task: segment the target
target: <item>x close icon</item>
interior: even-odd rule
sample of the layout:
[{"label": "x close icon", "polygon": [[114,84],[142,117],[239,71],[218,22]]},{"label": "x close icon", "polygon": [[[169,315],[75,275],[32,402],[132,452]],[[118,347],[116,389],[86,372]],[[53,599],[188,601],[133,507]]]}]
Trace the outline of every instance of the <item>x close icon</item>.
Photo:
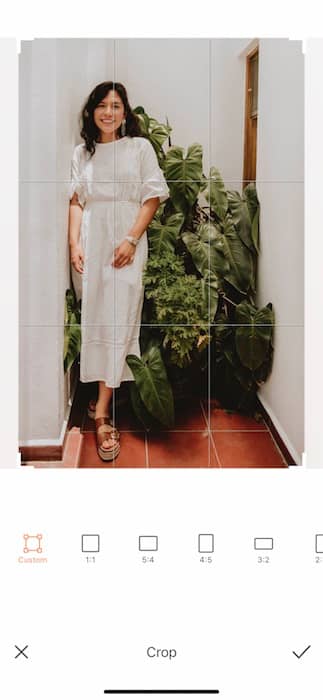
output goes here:
[{"label": "x close icon", "polygon": [[29,658],[25,652],[28,647],[28,645],[27,645],[22,649],[20,649],[16,644],[15,647],[18,651],[18,653],[15,657],[16,660],[19,656],[23,656],[27,659]]}]

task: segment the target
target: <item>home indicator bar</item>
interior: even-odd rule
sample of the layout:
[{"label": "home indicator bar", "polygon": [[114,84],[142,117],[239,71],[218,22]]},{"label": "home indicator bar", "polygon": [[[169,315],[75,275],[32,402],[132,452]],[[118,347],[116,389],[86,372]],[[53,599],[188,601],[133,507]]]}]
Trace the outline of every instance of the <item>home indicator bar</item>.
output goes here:
[{"label": "home indicator bar", "polygon": [[185,694],[196,695],[200,694],[209,695],[213,695],[221,693],[216,689],[177,689],[166,689],[162,690],[156,689],[152,690],[146,689],[133,689],[123,690],[117,689],[119,690],[104,690],[104,694],[114,695],[127,694],[131,695],[136,694],[155,694],[161,695],[176,694],[181,695]]}]

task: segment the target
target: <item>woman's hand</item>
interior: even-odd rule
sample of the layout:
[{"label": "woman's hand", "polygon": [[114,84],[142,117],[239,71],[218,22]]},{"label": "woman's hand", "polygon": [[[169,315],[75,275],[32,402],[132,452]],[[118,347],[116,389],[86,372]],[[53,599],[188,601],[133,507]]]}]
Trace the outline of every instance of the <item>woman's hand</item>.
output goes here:
[{"label": "woman's hand", "polygon": [[114,259],[112,265],[117,268],[120,268],[124,266],[133,262],[135,251],[136,250],[134,245],[127,241],[123,241],[114,251]]},{"label": "woman's hand", "polygon": [[71,245],[70,251],[71,263],[76,271],[82,274],[84,270],[83,271],[84,265],[84,252],[81,244],[79,243]]}]

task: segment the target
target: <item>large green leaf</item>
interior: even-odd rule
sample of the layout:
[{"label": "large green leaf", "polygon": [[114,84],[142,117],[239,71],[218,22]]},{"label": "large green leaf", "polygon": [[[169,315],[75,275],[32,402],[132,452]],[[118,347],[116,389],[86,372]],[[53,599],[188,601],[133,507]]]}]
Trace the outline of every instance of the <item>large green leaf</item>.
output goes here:
[{"label": "large green leaf", "polygon": [[157,120],[150,118],[149,127],[149,138],[156,150],[160,149],[168,137],[172,129],[166,125],[157,122]]},{"label": "large green leaf", "polygon": [[198,226],[197,230],[197,234],[203,242],[210,243],[210,244],[214,241],[218,240],[219,233],[218,230],[214,224],[210,222],[206,222],[208,223],[203,223]]},{"label": "large green leaf", "polygon": [[[186,232],[182,233],[182,238],[192,257],[194,264],[203,277],[209,271],[222,278],[230,271],[229,263],[224,256],[224,249],[222,237],[216,230],[215,226],[211,224],[202,224],[199,228],[196,233]],[[207,242],[209,239],[210,243]]]},{"label": "large green leaf", "polygon": [[63,352],[64,364],[64,372],[68,372],[79,355],[81,347],[81,341],[80,312],[73,289],[67,289],[65,296],[64,325],[64,348]]},{"label": "large green leaf", "polygon": [[195,143],[188,148],[186,158],[184,155],[184,151],[183,147],[173,146],[167,151],[165,162],[165,173],[168,180],[196,180],[201,181],[203,177],[202,168],[202,156],[203,152],[201,144]]},{"label": "large green leaf", "polygon": [[255,185],[252,183],[250,183],[244,188],[243,195],[247,202],[250,218],[252,225],[251,233],[253,244],[257,252],[259,252],[259,228],[260,206]]},{"label": "large green leaf", "polygon": [[202,147],[198,144],[193,144],[188,148],[186,158],[184,155],[184,149],[176,146],[171,147],[167,152],[163,166],[165,175],[170,191],[171,198],[175,208],[186,213],[186,209],[194,204],[197,198],[202,185],[203,178],[202,165]]},{"label": "large green leaf", "polygon": [[259,223],[260,211],[259,208],[256,212],[252,221],[251,235],[254,246],[257,252],[259,252]]},{"label": "large green leaf", "polygon": [[133,373],[140,396],[149,413],[153,416],[163,425],[170,427],[174,422],[174,406],[172,390],[168,380],[165,368],[159,347],[152,343],[143,355],[141,359],[134,355],[127,355],[126,360]]},{"label": "large green leaf", "polygon": [[151,142],[157,153],[159,152],[172,130],[172,128],[167,125],[160,123],[155,119],[150,117],[145,112],[144,107],[138,106],[132,111],[136,114],[140,124],[142,135],[147,137]]},{"label": "large green leaf", "polygon": [[206,270],[202,279],[201,280],[201,285],[202,293],[206,309],[207,309],[207,315],[210,322],[213,322],[217,309],[218,305],[219,297],[218,287],[219,283],[217,276],[210,270]]},{"label": "large green leaf", "polygon": [[259,209],[259,200],[258,200],[256,188],[254,183],[250,183],[243,189],[243,196],[247,202],[249,210],[250,216],[251,221],[252,221],[256,213]]},{"label": "large green leaf", "polygon": [[147,410],[140,396],[139,391],[135,382],[130,382],[130,396],[132,405],[134,412],[138,419],[144,426],[145,430],[149,430],[154,420]]},{"label": "large green leaf", "polygon": [[230,268],[229,272],[225,274],[225,279],[236,289],[242,293],[247,293],[252,283],[252,277],[253,271],[251,254],[240,238],[233,224],[231,216],[227,215],[224,223],[222,241],[224,254],[229,264]]},{"label": "large green leaf", "polygon": [[209,188],[205,196],[210,205],[211,208],[215,213],[221,221],[225,218],[228,208],[228,198],[225,186],[219,171],[215,167],[211,167],[210,172]]},{"label": "large green leaf", "polygon": [[150,119],[148,114],[147,114],[142,106],[137,106],[133,111],[137,116],[140,126],[141,131],[143,135],[148,135],[149,131],[149,127]]},{"label": "large green leaf", "polygon": [[236,307],[235,316],[235,320],[238,327],[235,334],[235,339],[236,349],[242,364],[246,367],[253,371],[260,367],[267,357],[269,352],[273,330],[274,316],[271,305],[258,310],[245,301]]},{"label": "large green leaf", "polygon": [[74,313],[72,313],[69,318],[68,322],[65,326],[64,333],[64,370],[65,372],[69,371],[80,352],[81,346],[81,330],[80,325]]},{"label": "large green leaf", "polygon": [[183,226],[184,217],[182,214],[178,213],[168,217],[165,223],[161,223],[161,221],[153,219],[149,227],[148,234],[149,248],[152,254],[160,256],[167,250],[175,251],[174,250],[182,224]]},{"label": "large green leaf", "polygon": [[146,137],[151,143],[156,153],[158,161],[160,167],[162,167],[164,162],[165,154],[162,147],[164,143],[169,137],[169,135],[172,130],[170,126],[160,123],[155,119],[146,114],[144,109],[141,105],[133,109],[138,119],[142,136]]},{"label": "large green leaf", "polygon": [[238,192],[234,191],[229,191],[228,194],[229,207],[232,220],[238,234],[243,242],[250,250],[254,249],[251,232],[251,220],[247,202],[242,198]]}]

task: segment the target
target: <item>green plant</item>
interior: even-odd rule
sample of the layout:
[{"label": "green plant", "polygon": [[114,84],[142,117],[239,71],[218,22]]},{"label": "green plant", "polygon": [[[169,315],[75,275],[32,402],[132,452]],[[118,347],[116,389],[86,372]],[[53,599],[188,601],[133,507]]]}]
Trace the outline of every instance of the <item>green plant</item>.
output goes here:
[{"label": "green plant", "polygon": [[142,420],[146,427],[150,427],[151,422],[150,418],[151,416],[164,426],[171,426],[174,421],[174,406],[172,390],[168,380],[165,368],[159,347],[156,343],[151,342],[143,354],[141,358],[133,355],[128,355],[127,360],[128,364],[132,371],[135,379],[135,384],[137,391],[132,393],[132,403],[135,411],[140,420]]},{"label": "green plant", "polygon": [[73,289],[67,289],[65,295],[64,329],[64,372],[69,371],[80,352],[81,344],[81,327],[80,329],[81,317],[80,307],[76,299]]},{"label": "green plant", "polygon": [[162,147],[165,141],[169,136],[171,132],[171,128],[168,124],[166,125],[162,124],[147,114],[142,106],[138,106],[133,110],[139,121],[142,135],[149,139],[155,150],[160,166],[165,158],[165,154]]},{"label": "green plant", "polygon": [[[170,189],[170,198],[160,207],[148,229],[149,257],[144,275],[145,299],[141,338],[143,351],[150,342],[160,349],[160,359],[167,374],[163,379],[170,383],[175,394],[178,381],[188,386],[193,372],[197,378],[208,372],[211,378],[211,391],[225,407],[250,412],[255,411],[257,390],[267,378],[272,367],[274,315],[271,303],[262,309],[256,307],[257,263],[259,251],[259,204],[255,186],[250,184],[241,192],[227,190],[218,170],[212,166],[208,179],[202,172],[202,147],[198,144],[191,145],[185,154],[183,147],[171,146],[165,154],[163,146],[168,137],[169,145],[171,129],[168,125],[159,125],[140,108],[138,113],[145,129],[144,134],[152,142]],[[141,382],[140,398],[132,389],[132,398],[134,409],[145,425],[149,424],[149,417],[157,418],[158,410],[154,408],[152,398],[147,403]]]},{"label": "green plant", "polygon": [[207,337],[208,327],[208,308],[203,294],[202,280],[191,274],[186,274],[183,258],[167,249],[162,257],[153,254],[148,261],[144,277],[146,299],[153,301],[152,309],[150,317],[151,332],[155,323],[162,338],[163,348],[169,352],[169,362],[182,368],[188,366],[192,361],[192,349],[201,347],[201,336]]}]

